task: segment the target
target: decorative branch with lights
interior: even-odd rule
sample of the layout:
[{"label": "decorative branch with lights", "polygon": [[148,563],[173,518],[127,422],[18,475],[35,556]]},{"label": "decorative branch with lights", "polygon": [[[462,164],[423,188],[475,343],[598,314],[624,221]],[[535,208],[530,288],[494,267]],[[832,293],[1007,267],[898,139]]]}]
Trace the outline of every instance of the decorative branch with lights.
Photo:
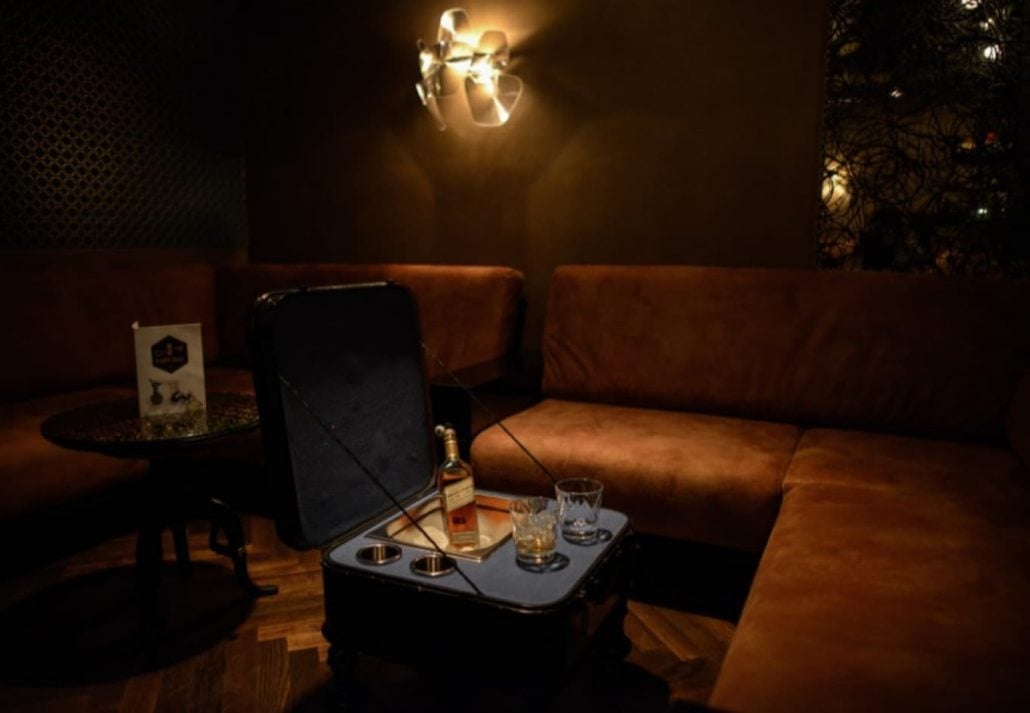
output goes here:
[{"label": "decorative branch with lights", "polygon": [[817,252],[823,267],[883,269],[952,274],[1030,275],[1030,246],[1027,235],[1025,135],[1020,135],[1019,104],[1027,101],[1024,3],[995,0],[902,0],[886,3],[870,0],[831,0],[825,109],[823,121],[823,179]]}]

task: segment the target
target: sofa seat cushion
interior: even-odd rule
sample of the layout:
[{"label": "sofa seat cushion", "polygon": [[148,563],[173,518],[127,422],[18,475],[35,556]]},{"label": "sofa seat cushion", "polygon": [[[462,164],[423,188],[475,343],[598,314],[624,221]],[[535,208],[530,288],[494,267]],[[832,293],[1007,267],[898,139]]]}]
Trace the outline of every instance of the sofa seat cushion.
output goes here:
[{"label": "sofa seat cushion", "polygon": [[787,492],[709,703],[718,709],[750,711],[1030,710],[1030,606],[1030,508],[1026,491],[1016,486],[1006,497],[970,500],[888,490],[814,485],[798,486]]},{"label": "sofa seat cushion", "polygon": [[1006,492],[1014,485],[1027,481],[1027,474],[1016,456],[1010,451],[996,447],[919,439],[863,432],[814,428],[803,433],[784,480],[784,490],[811,483],[875,488],[966,497],[988,496]]},{"label": "sofa seat cushion", "polygon": [[114,458],[98,454],[76,451],[56,446],[42,437],[39,427],[46,418],[63,410],[99,401],[111,400],[135,395],[135,389],[102,387],[0,405],[0,519],[4,520],[90,496],[144,476],[146,464],[142,461]]},{"label": "sofa seat cushion", "polygon": [[[548,399],[502,422],[557,478],[592,477],[605,483],[604,505],[627,513],[638,531],[751,550],[761,550],[775,519],[781,493],[781,482],[800,431],[789,425],[676,412]],[[478,486],[511,492],[553,494],[550,481],[498,426],[483,431],[473,442],[472,457]]]}]

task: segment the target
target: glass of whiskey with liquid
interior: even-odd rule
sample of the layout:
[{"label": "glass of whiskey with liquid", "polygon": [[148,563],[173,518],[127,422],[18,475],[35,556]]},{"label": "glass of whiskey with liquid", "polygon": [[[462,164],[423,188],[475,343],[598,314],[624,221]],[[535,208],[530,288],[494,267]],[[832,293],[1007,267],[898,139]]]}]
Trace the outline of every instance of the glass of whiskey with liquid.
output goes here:
[{"label": "glass of whiskey with liquid", "polygon": [[549,564],[555,557],[557,537],[557,517],[554,511],[548,509],[548,499],[540,497],[512,500],[509,507],[513,528],[512,535],[515,546],[517,562],[524,564],[536,566]]}]

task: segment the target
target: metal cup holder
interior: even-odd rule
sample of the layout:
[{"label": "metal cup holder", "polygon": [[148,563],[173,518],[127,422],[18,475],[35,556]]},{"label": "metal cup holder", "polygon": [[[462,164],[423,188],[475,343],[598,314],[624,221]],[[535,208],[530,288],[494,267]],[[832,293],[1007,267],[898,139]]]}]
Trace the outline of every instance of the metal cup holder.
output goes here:
[{"label": "metal cup holder", "polygon": [[401,556],[401,548],[396,545],[384,543],[379,543],[364,547],[357,551],[356,557],[362,564],[378,566],[387,564],[398,560]]},{"label": "metal cup holder", "polygon": [[451,558],[437,553],[431,553],[415,558],[411,563],[411,570],[416,574],[428,577],[437,577],[446,575],[452,573],[456,567],[455,561]]}]

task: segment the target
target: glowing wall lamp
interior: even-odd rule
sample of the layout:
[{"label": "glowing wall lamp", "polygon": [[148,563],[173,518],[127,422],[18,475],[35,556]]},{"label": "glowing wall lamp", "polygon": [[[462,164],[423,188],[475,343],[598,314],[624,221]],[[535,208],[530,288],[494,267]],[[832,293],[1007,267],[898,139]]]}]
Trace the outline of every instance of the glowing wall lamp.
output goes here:
[{"label": "glowing wall lamp", "polygon": [[463,87],[474,123],[483,126],[500,126],[507,122],[522,93],[522,80],[503,71],[510,59],[510,50],[504,32],[493,30],[483,32],[478,38],[471,32],[467,11],[455,7],[442,13],[436,44],[428,45],[420,39],[417,43],[422,78],[415,87],[423,104],[435,119],[440,130],[444,130],[446,126],[437,101],[439,97],[458,93]]}]

